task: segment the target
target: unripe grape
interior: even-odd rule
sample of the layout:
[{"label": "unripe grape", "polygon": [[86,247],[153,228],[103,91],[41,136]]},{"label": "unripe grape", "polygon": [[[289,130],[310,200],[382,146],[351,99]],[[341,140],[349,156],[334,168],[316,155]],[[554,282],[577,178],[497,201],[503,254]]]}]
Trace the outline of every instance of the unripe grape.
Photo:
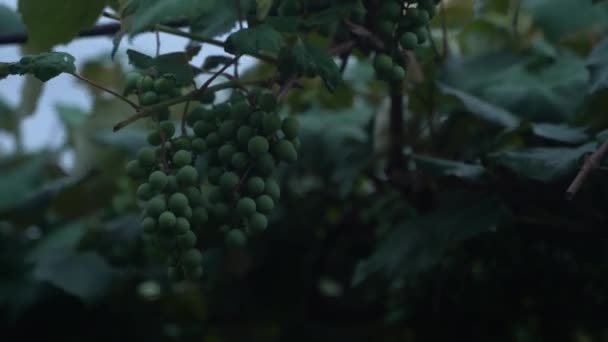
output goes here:
[{"label": "unripe grape", "polygon": [[128,162],[126,166],[127,175],[131,178],[134,179],[138,179],[143,177],[147,174],[145,170],[140,164],[137,160],[133,160],[129,162]]},{"label": "unripe grape", "polygon": [[271,112],[275,110],[277,105],[277,103],[275,95],[269,92],[265,92],[258,97],[258,104],[260,108],[264,111]]},{"label": "unripe grape", "polygon": [[163,172],[158,170],[151,173],[148,179],[148,183],[150,184],[151,188],[157,191],[162,191],[166,186],[168,182],[167,175]]},{"label": "unripe grape", "polygon": [[198,173],[196,169],[192,166],[191,165],[188,165],[181,167],[177,173],[176,177],[178,182],[178,184],[185,186],[193,185],[197,182],[198,178]]},{"label": "unripe grape", "polygon": [[215,124],[209,122],[203,121],[199,121],[195,123],[194,124],[193,129],[194,133],[197,137],[204,138],[211,132],[216,129],[215,128]]},{"label": "unripe grape", "polygon": [[427,32],[425,28],[420,28],[416,30],[415,33],[417,37],[418,44],[422,44],[426,42],[427,38]]},{"label": "unripe grape", "polygon": [[141,105],[147,106],[152,105],[158,102],[158,96],[156,92],[152,91],[147,91],[141,95],[140,100]]},{"label": "unripe grape", "polygon": [[234,189],[238,184],[240,180],[239,176],[236,173],[232,172],[226,172],[221,175],[219,182],[220,187],[224,190],[226,191],[230,191]]},{"label": "unripe grape", "polygon": [[378,33],[381,37],[391,37],[394,31],[395,23],[391,21],[387,20],[381,20],[376,23],[376,29]]},{"label": "unripe grape", "polygon": [[183,234],[189,231],[190,229],[190,224],[187,218],[183,217],[179,217],[176,219],[175,230],[176,234]]},{"label": "unripe grape", "polygon": [[188,198],[182,193],[175,193],[169,197],[169,207],[171,211],[179,215],[180,214],[185,211],[189,204]]},{"label": "unripe grape", "polygon": [[430,21],[430,17],[429,13],[425,10],[424,9],[420,9],[418,10],[417,21],[420,26],[422,26],[426,25]]},{"label": "unripe grape", "polygon": [[179,150],[174,154],[172,159],[173,161],[174,166],[179,168],[180,167],[188,165],[192,163],[192,156],[190,152],[186,150]]},{"label": "unripe grape", "polygon": [[248,179],[246,183],[247,191],[250,195],[255,196],[260,194],[264,192],[265,187],[265,183],[263,179],[259,177],[252,177]]},{"label": "unripe grape", "polygon": [[276,162],[274,158],[268,153],[266,153],[259,157],[257,161],[255,163],[255,171],[259,173],[261,175],[266,177],[272,175],[275,170],[276,164]]},{"label": "unripe grape", "polygon": [[246,245],[247,243],[247,238],[243,231],[239,229],[232,229],[226,234],[225,241],[227,245],[235,247],[241,247]]},{"label": "unripe grape", "polygon": [[191,231],[189,230],[184,233],[179,235],[176,239],[176,243],[177,247],[181,250],[187,250],[192,248],[195,247],[197,239],[195,234]]},{"label": "unripe grape", "polygon": [[265,186],[264,193],[268,195],[275,201],[277,201],[280,197],[280,188],[278,184],[275,180],[269,178],[265,180]]},{"label": "unripe grape", "polygon": [[153,217],[157,217],[163,212],[166,210],[166,201],[164,197],[165,196],[157,196],[153,198],[146,204],[146,211],[149,216]]},{"label": "unripe grape", "polygon": [[175,132],[175,128],[174,124],[170,121],[162,121],[164,122],[160,122],[160,128],[163,133],[164,133],[164,137],[167,141],[168,140],[174,136]]},{"label": "unripe grape", "polygon": [[148,147],[143,147],[138,151],[137,155],[137,159],[140,165],[145,168],[148,168],[154,165],[156,161],[156,153],[154,148]]},{"label": "unripe grape", "polygon": [[392,69],[392,80],[397,82],[402,81],[404,80],[406,76],[406,72],[404,68],[398,65],[394,65]]},{"label": "unripe grape", "polygon": [[153,233],[156,227],[156,221],[154,218],[150,217],[145,217],[141,222],[141,227],[143,232],[146,233]]},{"label": "unripe grape", "polygon": [[416,34],[412,32],[406,32],[401,36],[400,43],[402,47],[403,48],[407,50],[411,50],[415,48],[418,43],[418,39]]},{"label": "unripe grape", "polygon": [[257,211],[264,214],[269,214],[272,210],[274,207],[274,202],[272,198],[268,195],[262,195],[257,197],[255,201],[256,205]]},{"label": "unripe grape", "polygon": [[152,188],[149,183],[143,183],[138,187],[137,192],[137,196],[139,200],[145,201],[149,200],[154,194],[154,192]]},{"label": "unripe grape", "polygon": [[237,131],[236,138],[237,142],[242,146],[247,146],[247,145],[249,141],[255,134],[254,129],[248,126],[240,126]]},{"label": "unripe grape", "polygon": [[208,213],[206,208],[204,207],[200,206],[195,208],[192,215],[192,219],[193,223],[198,224],[202,224],[207,222],[208,220]]},{"label": "unripe grape", "polygon": [[161,138],[159,131],[153,131],[148,134],[147,139],[148,144],[152,146],[156,146],[160,145],[162,141]]},{"label": "unripe grape", "polygon": [[398,2],[390,1],[385,1],[382,5],[380,9],[379,14],[382,18],[388,19],[393,21],[397,19],[401,16],[402,9],[402,5]]},{"label": "unripe grape", "polygon": [[243,217],[248,217],[255,213],[256,211],[256,203],[252,198],[248,197],[242,197],[237,203],[236,209],[238,214]]},{"label": "unripe grape", "polygon": [[269,147],[269,143],[267,139],[265,137],[259,136],[254,136],[249,140],[248,145],[248,153],[254,157],[258,157],[268,152]]},{"label": "unripe grape", "polygon": [[219,184],[219,180],[224,171],[223,172],[223,168],[219,167],[213,167],[208,170],[207,174],[209,182],[216,185]]},{"label": "unripe grape", "polygon": [[378,73],[388,73],[390,72],[393,65],[393,61],[391,57],[389,55],[383,54],[377,54],[375,58],[374,65]]},{"label": "unripe grape", "polygon": [[273,134],[281,128],[281,120],[277,113],[269,112],[271,113],[264,113],[262,120],[262,128],[265,135],[269,135]]},{"label": "unripe grape", "polygon": [[189,220],[192,218],[193,213],[192,208],[188,206],[181,215],[186,219]]},{"label": "unripe grape", "polygon": [[264,112],[260,111],[256,111],[250,115],[249,122],[250,125],[255,128],[261,128],[262,126],[262,121]]},{"label": "unripe grape", "polygon": [[230,164],[232,157],[236,152],[236,147],[230,143],[226,143],[221,146],[218,150],[218,156],[219,158],[225,165]]},{"label": "unripe grape", "polygon": [[173,213],[168,211],[165,211],[159,216],[158,221],[159,227],[163,229],[168,229],[174,227],[176,223],[176,217]]},{"label": "unripe grape", "polygon": [[293,139],[297,137],[298,136],[299,128],[299,122],[300,121],[295,118],[291,117],[286,117],[282,122],[281,129],[287,139]]},{"label": "unripe grape", "polygon": [[161,93],[166,93],[170,92],[173,88],[174,84],[172,84],[172,82],[165,78],[159,78],[154,81],[154,86],[153,86],[155,91]]},{"label": "unripe grape", "polygon": [[188,268],[192,268],[200,265],[202,261],[202,255],[200,251],[194,248],[193,248],[186,251],[181,254],[181,260],[184,266]]},{"label": "unripe grape", "polygon": [[236,169],[240,169],[244,168],[248,165],[249,161],[249,155],[246,153],[242,152],[238,152],[238,153],[233,154],[231,160],[231,165]]},{"label": "unripe grape", "polygon": [[295,138],[294,138],[290,140],[294,146],[297,152],[300,149],[301,145],[300,139],[297,137]]},{"label": "unripe grape", "polygon": [[219,127],[219,133],[221,137],[227,140],[232,139],[234,139],[237,129],[237,125],[235,121],[233,120],[226,120],[221,123]]},{"label": "unripe grape", "polygon": [[148,91],[152,91],[154,87],[154,80],[152,77],[148,76],[143,76],[139,81],[137,86],[139,89],[141,93],[147,92]]},{"label": "unripe grape", "polygon": [[229,104],[225,103],[221,103],[213,107],[213,111],[216,118],[220,120],[222,120],[226,118],[230,115],[231,111],[231,108]]},{"label": "unripe grape", "polygon": [[275,154],[279,159],[289,163],[295,162],[297,159],[297,153],[295,148],[291,142],[287,140],[281,140],[276,144],[275,149]]},{"label": "unripe grape", "polygon": [[257,232],[265,230],[268,224],[267,217],[264,215],[260,213],[256,213],[249,217],[247,221],[249,226],[252,231],[257,231]]},{"label": "unripe grape", "polygon": [[172,141],[172,148],[174,151],[183,150],[190,150],[191,148],[191,138],[186,136],[182,136],[177,138]]},{"label": "unripe grape", "polygon": [[164,190],[166,193],[171,194],[177,192],[179,189],[176,176],[172,175],[168,175],[170,176],[167,176],[167,184]]},{"label": "unripe grape", "polygon": [[191,143],[192,149],[193,151],[198,154],[202,154],[207,150],[207,146],[205,140],[201,138],[196,138],[192,140],[192,145]]},{"label": "unripe grape", "polygon": [[236,120],[241,121],[246,120],[250,112],[250,108],[247,102],[243,100],[237,102],[232,105],[231,110],[231,117]]},{"label": "unripe grape", "polygon": [[126,94],[130,94],[134,90],[137,88],[138,84],[143,77],[142,73],[136,72],[131,72],[126,75],[125,80],[125,89],[124,93]]},{"label": "unripe grape", "polygon": [[221,137],[220,136],[217,132],[212,132],[208,134],[205,141],[206,141],[207,146],[212,148],[217,147],[219,147],[222,141]]},{"label": "unripe grape", "polygon": [[193,187],[188,187],[184,192],[185,196],[187,197],[188,203],[191,206],[196,206],[201,205],[203,201],[202,196],[200,191],[197,187],[191,186]]}]

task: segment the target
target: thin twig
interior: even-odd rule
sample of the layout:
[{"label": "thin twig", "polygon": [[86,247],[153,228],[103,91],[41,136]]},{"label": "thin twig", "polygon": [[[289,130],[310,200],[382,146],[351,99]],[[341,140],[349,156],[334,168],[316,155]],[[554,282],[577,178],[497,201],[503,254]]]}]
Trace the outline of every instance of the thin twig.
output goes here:
[{"label": "thin twig", "polygon": [[115,132],[138,120],[139,119],[147,116],[148,114],[149,113],[140,112],[116,124],[113,128],[113,132]]},{"label": "thin twig", "polygon": [[71,73],[69,74],[83,81],[96,88],[106,92],[120,99],[138,111],[141,107],[139,106],[127,98],[116,92],[101,85],[97,84],[94,82],[88,79],[83,76],[76,73]]},{"label": "thin twig", "polygon": [[585,181],[590,175],[592,171],[598,168],[603,160],[608,156],[608,140],[603,142],[601,146],[590,156],[586,159],[577,175],[568,188],[566,194],[567,199],[572,199],[580,189]]},{"label": "thin twig", "polygon": [[292,87],[296,84],[297,80],[297,78],[293,77],[283,84],[283,85],[279,90],[276,95],[278,101],[280,102],[289,92]]},{"label": "thin twig", "polygon": [[155,30],[156,42],[156,57],[158,57],[160,53],[160,46],[161,44],[159,31],[157,30]]}]

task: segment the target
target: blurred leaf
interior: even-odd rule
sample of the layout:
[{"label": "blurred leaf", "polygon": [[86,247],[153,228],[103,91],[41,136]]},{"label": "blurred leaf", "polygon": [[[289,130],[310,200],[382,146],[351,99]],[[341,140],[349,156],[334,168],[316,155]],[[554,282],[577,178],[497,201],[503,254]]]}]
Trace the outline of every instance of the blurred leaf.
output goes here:
[{"label": "blurred leaf", "polygon": [[57,1],[35,0],[19,0],[18,7],[28,32],[28,45],[34,47],[40,51],[48,50],[56,44],[68,42],[78,35],[81,30],[93,26],[100,15],[106,4],[106,0],[89,0],[85,1],[77,0],[61,0]]},{"label": "blurred leaf", "polygon": [[516,174],[522,177],[543,182],[551,182],[560,180],[572,174],[580,167],[583,155],[592,152],[596,149],[596,143],[592,142],[576,148],[547,148],[543,147],[522,149],[517,151],[507,151],[495,153],[490,156],[490,160],[497,165],[507,168]]},{"label": "blurred leaf", "polygon": [[79,107],[71,105],[58,103],[60,104],[55,104],[55,108],[59,118],[68,132],[77,128],[81,126],[86,120],[87,116],[87,112]]},{"label": "blurred leaf", "polygon": [[44,180],[43,176],[48,161],[46,157],[37,155],[28,158],[20,162],[5,160],[0,163],[0,190],[0,211],[4,212],[15,207],[20,205],[27,197],[28,193],[41,184]]},{"label": "blurred leaf", "polygon": [[299,41],[291,50],[291,55],[295,59],[295,63],[300,66],[301,70],[309,70],[313,71],[317,74],[324,80],[325,84],[329,90],[335,90],[338,85],[341,81],[341,74],[338,67],[331,56],[326,51],[315,44]]},{"label": "blurred leaf", "polygon": [[128,49],[127,53],[130,63],[139,69],[146,70],[152,70],[161,75],[166,74],[170,74],[174,76],[178,84],[183,85],[190,84],[194,76],[194,69],[189,63],[189,57],[182,53],[172,53],[160,55],[155,58],[131,49]]},{"label": "blurred leaf", "polygon": [[332,6],[329,8],[313,14],[306,18],[305,25],[309,27],[335,23],[336,18],[348,18],[351,11],[358,5],[355,3],[351,3],[347,4],[339,4]]},{"label": "blurred leaf", "polygon": [[256,0],[257,8],[256,16],[258,20],[264,20],[268,14],[273,4],[273,0]]},{"label": "blurred leaf", "polygon": [[26,34],[26,29],[19,15],[15,11],[8,7],[4,5],[0,5],[0,34],[5,36],[9,35]]},{"label": "blurred leaf", "polygon": [[138,33],[150,28],[157,24],[163,23],[169,20],[186,18],[193,19],[204,13],[209,13],[214,11],[216,7],[216,3],[222,1],[212,0],[201,1],[197,0],[175,0],[171,1],[157,0],[134,0],[132,4],[134,11],[130,32],[133,33]]},{"label": "blurred leaf", "polygon": [[458,36],[458,41],[463,53],[468,56],[479,54],[484,54],[496,51],[500,51],[507,47],[509,43],[510,33],[507,29],[498,26],[486,19],[476,19],[465,26]]},{"label": "blurred leaf", "polygon": [[202,69],[208,71],[212,70],[220,66],[220,65],[224,65],[232,62],[233,58],[229,56],[219,55],[212,55],[206,57],[203,64]]},{"label": "blurred leaf", "polygon": [[579,144],[584,142],[588,140],[589,136],[585,133],[584,129],[571,127],[567,125],[563,124],[537,123],[532,123],[532,130],[535,135],[551,140],[572,144]]},{"label": "blurred leaf", "polygon": [[454,177],[473,182],[483,182],[487,181],[487,172],[481,165],[468,164],[461,162],[418,155],[412,155],[412,156],[416,163],[416,167],[435,177]]},{"label": "blurred leaf", "polygon": [[608,37],[598,42],[594,47],[587,59],[587,65],[590,70],[591,75],[591,79],[589,87],[589,93],[594,93],[608,86]]},{"label": "blurred leaf", "polygon": [[[234,2],[232,1],[224,1],[216,0],[213,9],[203,13],[199,13],[191,22],[191,32],[211,37],[225,34],[231,31],[235,26],[238,19],[238,12]],[[252,8],[255,8],[256,5],[254,0],[240,0],[241,9],[242,13],[249,13]]]},{"label": "blurred leaf", "polygon": [[11,132],[15,129],[16,125],[16,116],[15,109],[8,103],[4,99],[0,97],[0,128]]},{"label": "blurred leaf", "polygon": [[491,231],[499,222],[502,211],[500,201],[491,195],[471,192],[458,192],[445,195],[439,208],[429,214],[413,218],[401,223],[385,235],[378,244],[374,253],[368,258],[358,264],[352,281],[354,285],[360,284],[373,274],[381,272],[390,279],[396,281],[402,278],[410,280],[419,273],[428,270],[438,264],[448,249],[454,245],[483,233]]},{"label": "blurred leaf", "polygon": [[57,257],[57,256],[42,260],[37,264],[33,274],[35,278],[41,281],[46,281],[68,293],[79,298],[84,302],[89,303],[93,302],[103,297],[117,274],[113,269],[100,255],[95,252],[81,252]]},{"label": "blurred leaf", "polygon": [[280,33],[275,30],[269,25],[265,24],[261,24],[252,28],[245,28],[234,33],[229,36],[226,41],[226,51],[237,54],[250,54],[267,53],[275,56],[284,44],[283,38]]},{"label": "blurred leaf", "polygon": [[71,73],[75,72],[76,68],[74,62],[75,61],[74,57],[69,54],[61,52],[48,52],[30,56],[23,57],[19,62],[11,63],[8,67],[8,72],[11,74],[25,75],[23,74],[33,74],[35,77],[44,82],[53,78],[64,72]]},{"label": "blurred leaf", "polygon": [[74,252],[85,233],[85,230],[82,224],[70,224],[55,229],[45,234],[41,238],[25,257],[25,261],[35,264],[42,263],[46,260],[51,259],[58,256],[63,257]]}]

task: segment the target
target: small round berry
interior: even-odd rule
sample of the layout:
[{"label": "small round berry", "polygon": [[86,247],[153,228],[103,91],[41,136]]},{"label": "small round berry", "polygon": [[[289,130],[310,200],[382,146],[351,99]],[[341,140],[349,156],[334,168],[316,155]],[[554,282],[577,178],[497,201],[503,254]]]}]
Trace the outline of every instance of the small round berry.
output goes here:
[{"label": "small round berry", "polygon": [[165,196],[157,196],[153,198],[146,204],[146,212],[149,216],[153,217],[157,217],[166,210],[166,201],[164,197]]},{"label": "small round berry", "polygon": [[247,221],[249,226],[252,231],[257,231],[257,232],[265,230],[268,224],[268,221],[266,216],[260,213],[256,213],[249,217],[248,221]]},{"label": "small round berry", "polygon": [[198,154],[202,154],[207,151],[207,146],[205,140],[201,138],[196,138],[192,140],[192,145],[191,143],[192,149],[193,151]]},{"label": "small round berry", "polygon": [[247,238],[243,231],[239,229],[232,229],[226,234],[225,241],[227,245],[234,247],[241,247],[246,245],[247,243]]},{"label": "small round berry", "polygon": [[138,151],[137,155],[137,159],[141,166],[145,168],[148,168],[154,165],[156,161],[156,152],[154,148],[150,147],[143,147]]},{"label": "small round berry", "polygon": [[202,261],[202,255],[200,251],[194,248],[193,248],[186,251],[181,254],[181,260],[184,266],[190,268],[195,267],[200,265]]},{"label": "small round berry", "polygon": [[137,198],[143,201],[146,201],[153,197],[154,193],[154,192],[152,188],[149,183],[143,183],[138,187],[137,192]]},{"label": "small round berry", "polygon": [[197,239],[195,234],[191,231],[189,230],[184,233],[177,236],[176,240],[176,244],[179,249],[183,250],[187,250],[192,248],[195,247]]},{"label": "small round berry", "polygon": [[288,117],[283,120],[281,127],[281,129],[287,139],[293,139],[297,137],[298,136],[299,128],[299,122],[296,118],[292,117]]},{"label": "small round berry", "polygon": [[236,209],[238,214],[243,217],[248,217],[255,213],[256,211],[256,203],[252,198],[248,197],[242,197],[237,203]]},{"label": "small round berry", "polygon": [[146,233],[153,233],[156,227],[156,221],[154,218],[150,217],[145,217],[141,222],[141,227],[143,232]]},{"label": "small round berry", "polygon": [[182,193],[177,192],[170,196],[169,201],[169,207],[171,211],[177,214],[181,214],[185,211],[189,204],[188,198]]},{"label": "small round berry", "polygon": [[137,160],[134,160],[127,163],[126,168],[127,174],[130,178],[135,179],[139,179],[145,176],[146,173],[145,170]]},{"label": "small round berry", "polygon": [[226,191],[230,191],[234,189],[238,184],[240,179],[238,175],[236,173],[232,172],[226,172],[221,175],[219,182],[220,187],[224,190]]},{"label": "small round berry", "polygon": [[176,176],[178,183],[184,186],[188,186],[193,185],[197,182],[198,178],[198,173],[196,169],[192,166],[191,165],[187,165],[180,168]]},{"label": "small round berry", "polygon": [[254,136],[249,140],[248,145],[248,153],[254,157],[258,157],[268,152],[269,147],[269,143],[267,139],[265,137],[259,136]]},{"label": "small round berry", "polygon": [[177,218],[176,217],[173,213],[168,211],[165,211],[159,216],[158,221],[159,227],[163,229],[168,229],[174,227],[176,223]]},{"label": "small round berry", "polygon": [[264,192],[265,187],[265,183],[263,179],[259,177],[252,177],[247,180],[246,187],[247,187],[247,191],[250,195],[255,196],[260,194]]},{"label": "small round berry", "polygon": [[233,153],[231,160],[231,165],[236,169],[240,169],[244,168],[248,165],[249,161],[249,155],[246,153],[242,152],[238,152],[234,154]]},{"label": "small round berry", "polygon": [[190,151],[185,150],[178,150],[173,156],[172,160],[175,167],[179,167],[178,168],[191,164],[192,160],[192,156]]},{"label": "small round berry", "polygon": [[163,172],[158,170],[151,173],[148,179],[148,183],[150,184],[151,188],[157,191],[162,191],[166,186],[168,182],[167,175]]},{"label": "small round berry", "polygon": [[148,91],[144,93],[143,93],[140,98],[140,104],[144,106],[147,106],[152,105],[158,102],[158,96],[156,92],[152,91]]},{"label": "small round berry", "polygon": [[264,214],[269,214],[272,210],[274,207],[274,202],[272,198],[268,195],[262,195],[258,197],[255,200],[257,211]]},{"label": "small round berry", "polygon": [[275,154],[279,159],[288,163],[294,163],[297,159],[297,152],[295,148],[291,142],[287,140],[280,140],[277,144],[275,148]]},{"label": "small round berry", "polygon": [[164,138],[167,140],[171,138],[172,138],[175,133],[175,128],[174,124],[170,121],[163,121],[159,123],[161,131],[164,133]]},{"label": "small round berry", "polygon": [[270,196],[273,200],[277,201],[280,197],[280,188],[276,181],[272,179],[266,179],[264,193]]}]

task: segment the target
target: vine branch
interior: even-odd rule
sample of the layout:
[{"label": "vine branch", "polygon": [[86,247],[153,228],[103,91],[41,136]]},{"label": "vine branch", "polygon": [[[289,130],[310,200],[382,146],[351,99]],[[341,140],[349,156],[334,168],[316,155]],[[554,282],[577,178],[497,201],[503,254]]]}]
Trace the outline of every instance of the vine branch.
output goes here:
[{"label": "vine branch", "polygon": [[590,175],[592,171],[598,168],[603,160],[608,156],[608,140],[603,142],[601,146],[590,156],[586,159],[583,165],[575,178],[567,189],[566,194],[567,199],[572,199],[578,192],[586,180]]},{"label": "vine branch", "polygon": [[106,92],[118,98],[128,104],[136,110],[140,110],[140,106],[139,106],[135,103],[124,96],[110,89],[96,83],[88,79],[83,76],[76,73],[69,73],[69,74],[78,79],[85,82],[90,85],[96,88]]}]

